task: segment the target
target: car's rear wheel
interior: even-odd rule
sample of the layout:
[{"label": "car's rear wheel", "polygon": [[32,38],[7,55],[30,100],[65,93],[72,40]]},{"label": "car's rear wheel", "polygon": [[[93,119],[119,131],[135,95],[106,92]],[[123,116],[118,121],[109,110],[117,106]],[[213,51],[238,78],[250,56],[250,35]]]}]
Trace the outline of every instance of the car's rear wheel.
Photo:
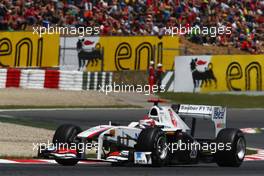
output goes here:
[{"label": "car's rear wheel", "polygon": [[[74,125],[69,124],[66,124],[59,126],[56,131],[53,138],[53,144],[59,147],[60,144],[68,144],[70,145],[74,143],[78,143],[77,139],[76,141],[76,136],[83,130],[79,127]],[[56,158],[55,161],[60,164],[62,165],[69,166],[75,165],[77,164],[79,160],[77,159],[60,159]],[[78,150],[77,153],[78,155]]]},{"label": "car's rear wheel", "polygon": [[216,162],[219,166],[234,167],[239,167],[242,163],[244,159],[246,151],[246,143],[245,138],[243,134],[239,129],[227,128],[225,129],[223,129],[218,133],[216,141],[217,141],[219,147],[220,142],[221,143],[223,143],[226,147],[229,143],[230,147],[228,151],[227,147],[225,150],[220,150],[218,149],[215,155],[215,158]]},{"label": "car's rear wheel", "polygon": [[152,165],[155,166],[165,166],[163,165],[167,164],[168,156],[167,143],[167,139],[165,133],[159,128],[145,128],[147,129],[143,129],[138,138],[137,143],[135,147],[136,151],[149,152],[153,152],[151,153]]}]

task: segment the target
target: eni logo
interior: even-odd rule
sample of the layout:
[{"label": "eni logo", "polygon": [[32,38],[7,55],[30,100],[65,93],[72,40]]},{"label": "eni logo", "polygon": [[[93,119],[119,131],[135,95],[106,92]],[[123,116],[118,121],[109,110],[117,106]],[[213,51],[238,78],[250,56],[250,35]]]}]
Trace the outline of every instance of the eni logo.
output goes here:
[{"label": "eni logo", "polygon": [[256,87],[257,91],[261,91],[262,89],[262,72],[261,65],[257,62],[252,62],[247,65],[244,70],[244,72],[241,66],[238,62],[233,62],[229,64],[226,71],[226,82],[227,88],[231,91],[240,91],[243,89],[240,87],[235,87],[233,84],[234,81],[243,79],[243,75],[245,75],[245,90],[251,90],[251,82],[252,84],[251,77],[253,71],[253,74],[255,70],[256,80],[255,78],[256,83]]},{"label": "eni logo", "polygon": [[[115,51],[115,59],[114,57],[115,62],[115,66],[118,71],[121,70],[140,70],[141,66],[143,65],[141,61],[146,58],[147,60],[147,67],[148,69],[148,65],[151,60],[154,59],[156,60],[156,63],[163,63],[163,43],[161,42],[157,43],[156,45],[148,42],[143,42],[136,46],[135,49],[132,49],[131,44],[127,42],[121,42],[117,47]],[[129,59],[133,59],[134,65],[133,63],[133,68],[124,65],[124,64],[121,63],[126,60],[131,60]]]},{"label": "eni logo", "polygon": [[[13,66],[17,67],[21,66],[21,65],[20,61],[22,56],[21,57],[22,49],[26,49],[27,58],[26,61],[26,66],[33,66],[33,42],[31,38],[25,37],[20,40],[15,44],[14,51],[12,50],[13,46],[11,40],[8,38],[4,38],[0,39],[0,56],[6,56],[11,55],[14,53],[15,53],[14,60],[14,64]],[[36,65],[34,66],[38,66],[41,67],[42,65],[43,45],[43,38],[39,38],[37,41],[37,48],[36,61]],[[1,64],[6,66],[6,67],[10,66],[1,62]]]}]

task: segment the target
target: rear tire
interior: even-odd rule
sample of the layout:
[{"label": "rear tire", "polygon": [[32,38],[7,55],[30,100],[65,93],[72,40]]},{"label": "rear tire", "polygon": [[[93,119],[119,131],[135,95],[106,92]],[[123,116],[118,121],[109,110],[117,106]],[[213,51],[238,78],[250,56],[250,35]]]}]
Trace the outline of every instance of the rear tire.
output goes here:
[{"label": "rear tire", "polygon": [[152,152],[151,157],[152,161],[152,165],[158,167],[166,165],[168,161],[168,152],[166,148],[167,139],[165,133],[159,128],[145,128],[147,129],[143,129],[138,138],[138,139],[137,143],[135,147],[136,151],[148,152]]},{"label": "rear tire", "polygon": [[215,159],[218,166],[229,167],[239,167],[242,163],[244,159],[246,151],[246,143],[245,138],[243,134],[239,129],[228,128],[224,129],[223,129],[218,133],[217,138],[217,144],[222,143],[226,146],[228,142],[229,144],[230,142],[231,150],[217,150],[216,154],[215,155]]},{"label": "rear tire", "polygon": [[[83,130],[79,127],[74,125],[69,124],[66,124],[59,126],[56,131],[53,138],[53,144],[57,146],[60,144],[58,143],[65,143],[69,144],[76,143],[76,136]],[[61,165],[68,166],[72,166],[77,164],[79,160],[77,159],[55,159],[56,162]],[[78,154],[78,151],[77,152]]]}]

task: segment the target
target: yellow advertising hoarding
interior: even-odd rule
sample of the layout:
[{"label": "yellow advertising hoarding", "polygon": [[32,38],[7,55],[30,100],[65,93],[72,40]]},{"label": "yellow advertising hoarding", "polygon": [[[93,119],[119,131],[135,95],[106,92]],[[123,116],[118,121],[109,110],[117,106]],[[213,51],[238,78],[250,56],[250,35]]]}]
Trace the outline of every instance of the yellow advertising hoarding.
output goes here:
[{"label": "yellow advertising hoarding", "polygon": [[202,87],[201,92],[225,91],[260,91],[264,90],[263,74],[264,64],[264,55],[220,55],[218,56],[216,55],[211,57],[211,63],[213,67],[213,71],[214,75],[217,80],[217,87],[212,86]]},{"label": "yellow advertising hoarding", "polygon": [[35,35],[31,32],[0,32],[0,66],[5,67],[55,67],[59,66],[59,35],[53,34],[55,35],[44,35],[40,38],[39,35]]},{"label": "yellow advertising hoarding", "polygon": [[[147,70],[150,60],[154,59],[155,64],[162,63],[165,70],[173,70],[174,60],[175,56],[179,55],[179,38],[177,37],[163,36],[165,37],[160,38],[156,36],[126,36],[122,37],[99,37],[98,43],[104,48],[104,58],[103,71],[111,71],[134,70]],[[101,71],[101,61],[97,66],[88,65],[87,68],[88,71]]]},{"label": "yellow advertising hoarding", "polygon": [[264,55],[212,55],[214,56],[206,55],[201,55],[195,56],[180,56],[176,57],[175,62],[174,81],[175,79],[174,92],[201,92],[205,93],[210,92],[218,92],[241,91],[263,91],[264,89],[263,73],[264,67]]}]

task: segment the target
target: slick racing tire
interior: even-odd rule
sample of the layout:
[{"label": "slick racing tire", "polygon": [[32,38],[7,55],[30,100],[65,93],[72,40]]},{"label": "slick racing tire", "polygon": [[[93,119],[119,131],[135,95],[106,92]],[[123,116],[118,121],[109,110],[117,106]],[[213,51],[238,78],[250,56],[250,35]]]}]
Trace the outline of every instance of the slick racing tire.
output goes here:
[{"label": "slick racing tire", "polygon": [[[60,144],[70,144],[75,143],[77,142],[75,138],[83,130],[79,127],[74,125],[69,124],[65,124],[60,126],[59,126],[56,131],[53,138],[53,144],[57,146]],[[72,166],[77,164],[78,163],[78,159],[55,159],[55,161],[59,164],[66,166]]]},{"label": "slick racing tire", "polygon": [[166,165],[168,161],[168,151],[166,147],[167,141],[167,139],[165,133],[159,128],[145,128],[147,129],[143,129],[138,138],[137,143],[135,147],[136,151],[147,152],[152,152],[151,157],[153,166],[158,167]]},{"label": "slick racing tire", "polygon": [[228,142],[230,146],[228,150],[226,147],[223,151],[218,149],[215,155],[215,159],[218,166],[231,167],[239,167],[242,163],[244,159],[246,151],[246,142],[245,138],[243,134],[239,129],[227,128],[226,129],[222,129],[218,134],[216,140],[219,147],[220,142],[226,146],[227,146]]}]

